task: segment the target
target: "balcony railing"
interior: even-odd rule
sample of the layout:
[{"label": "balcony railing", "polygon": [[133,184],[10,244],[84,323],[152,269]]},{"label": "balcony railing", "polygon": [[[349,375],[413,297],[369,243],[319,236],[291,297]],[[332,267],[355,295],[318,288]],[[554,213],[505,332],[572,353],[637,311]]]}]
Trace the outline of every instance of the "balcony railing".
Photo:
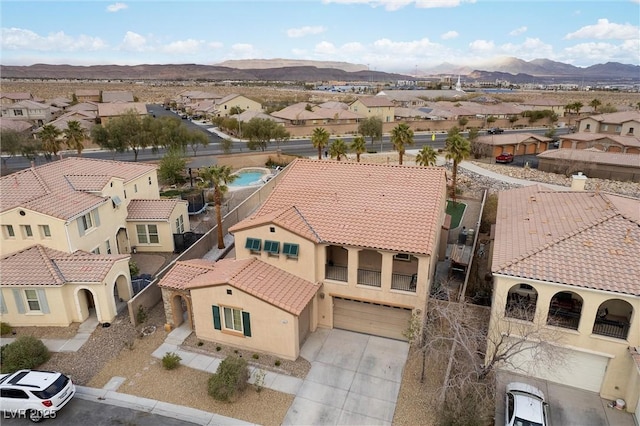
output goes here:
[{"label": "balcony railing", "polygon": [[553,326],[577,330],[579,325],[580,317],[580,312],[572,312],[559,310],[554,312],[549,312],[547,323]]},{"label": "balcony railing", "polygon": [[375,271],[362,269],[358,269],[357,284],[375,287],[381,288],[381,271]]},{"label": "balcony railing", "polygon": [[626,322],[616,320],[602,319],[596,319],[594,325],[593,330],[593,334],[595,334],[621,339],[626,339],[628,335],[630,324]]},{"label": "balcony railing", "polygon": [[393,273],[392,276],[391,288],[395,290],[399,290],[411,292],[416,292],[417,274],[409,275]]},{"label": "balcony railing", "polygon": [[340,266],[325,264],[325,278],[338,281],[347,282],[348,280],[348,268],[345,266]]},{"label": "balcony railing", "polygon": [[505,314],[506,317],[518,319],[528,321],[533,321],[535,315],[535,311],[536,305],[535,301],[509,300],[506,305]]}]

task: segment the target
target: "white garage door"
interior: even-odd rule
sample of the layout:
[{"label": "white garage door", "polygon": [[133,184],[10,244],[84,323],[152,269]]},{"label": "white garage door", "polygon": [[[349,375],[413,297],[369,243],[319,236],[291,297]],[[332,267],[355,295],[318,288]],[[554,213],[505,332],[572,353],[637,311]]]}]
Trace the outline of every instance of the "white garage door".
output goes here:
[{"label": "white garage door", "polygon": [[504,368],[521,374],[525,374],[542,379],[574,387],[599,393],[600,391],[609,358],[590,353],[582,352],[574,350],[563,350],[559,348],[554,350],[558,355],[558,362],[553,362],[543,365],[532,360],[534,357],[531,352],[523,352],[513,358],[513,363],[515,368]]},{"label": "white garage door", "polygon": [[411,316],[411,309],[341,298],[333,297],[333,323],[335,328],[348,330],[406,341],[407,340],[402,333],[407,330]]}]

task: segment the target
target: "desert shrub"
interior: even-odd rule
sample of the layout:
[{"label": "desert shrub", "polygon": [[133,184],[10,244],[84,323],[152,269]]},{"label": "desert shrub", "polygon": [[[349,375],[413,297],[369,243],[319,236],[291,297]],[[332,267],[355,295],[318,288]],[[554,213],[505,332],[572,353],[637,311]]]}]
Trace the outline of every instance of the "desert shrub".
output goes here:
[{"label": "desert shrub", "polygon": [[145,309],[142,305],[139,305],[136,314],[136,320],[138,324],[141,324],[147,321],[148,315]]},{"label": "desert shrub", "polygon": [[241,392],[247,387],[247,381],[249,378],[249,372],[246,360],[237,357],[227,356],[220,364],[215,374],[210,377],[208,383],[208,394],[218,401],[227,401],[232,402],[236,400]]},{"label": "desert shrub", "polygon": [[280,360],[276,360],[274,364],[276,365],[274,366],[279,366],[281,365],[281,361]]},{"label": "desert shrub", "polygon": [[220,351],[221,349],[221,347],[220,346],[216,346],[216,351]]},{"label": "desert shrub", "polygon": [[164,369],[171,370],[176,368],[180,365],[181,357],[175,353],[171,352],[166,352],[162,359],[162,364]]},{"label": "desert shrub", "polygon": [[12,328],[9,323],[4,322],[0,322],[0,335],[6,335],[11,333],[12,329]]},{"label": "desert shrub", "polygon": [[258,358],[259,360],[259,354],[255,353],[252,355],[252,358],[257,360]]},{"label": "desert shrub", "polygon": [[204,345],[204,342],[200,341],[198,341],[197,343],[197,347],[198,345],[199,347]]},{"label": "desert shrub", "polygon": [[2,347],[0,354],[1,361],[0,370],[3,373],[10,373],[22,369],[32,369],[39,366],[49,360],[51,356],[49,351],[42,341],[32,336],[21,336],[11,343]]}]

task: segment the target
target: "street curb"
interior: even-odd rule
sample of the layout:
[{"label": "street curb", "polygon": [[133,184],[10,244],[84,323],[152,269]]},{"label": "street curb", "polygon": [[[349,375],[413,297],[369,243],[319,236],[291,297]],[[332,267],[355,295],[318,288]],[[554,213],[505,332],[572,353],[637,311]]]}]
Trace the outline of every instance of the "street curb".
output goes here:
[{"label": "street curb", "polygon": [[255,424],[232,418],[192,408],[169,403],[107,390],[81,386],[76,386],[76,397],[82,399],[121,407],[149,413],[205,426],[226,425],[253,425]]}]

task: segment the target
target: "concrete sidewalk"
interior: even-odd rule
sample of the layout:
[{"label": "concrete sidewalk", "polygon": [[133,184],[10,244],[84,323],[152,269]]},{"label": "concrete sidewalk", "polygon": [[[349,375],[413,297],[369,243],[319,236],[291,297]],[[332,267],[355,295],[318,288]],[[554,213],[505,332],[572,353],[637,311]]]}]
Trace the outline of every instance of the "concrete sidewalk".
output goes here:
[{"label": "concrete sidewalk", "polygon": [[[69,339],[40,339],[51,352],[73,352],[78,351],[89,338],[99,323],[97,317],[94,315],[90,315],[88,319],[81,323],[75,336]],[[10,344],[16,340],[16,338],[8,337],[2,337],[0,340],[0,345]]]}]

